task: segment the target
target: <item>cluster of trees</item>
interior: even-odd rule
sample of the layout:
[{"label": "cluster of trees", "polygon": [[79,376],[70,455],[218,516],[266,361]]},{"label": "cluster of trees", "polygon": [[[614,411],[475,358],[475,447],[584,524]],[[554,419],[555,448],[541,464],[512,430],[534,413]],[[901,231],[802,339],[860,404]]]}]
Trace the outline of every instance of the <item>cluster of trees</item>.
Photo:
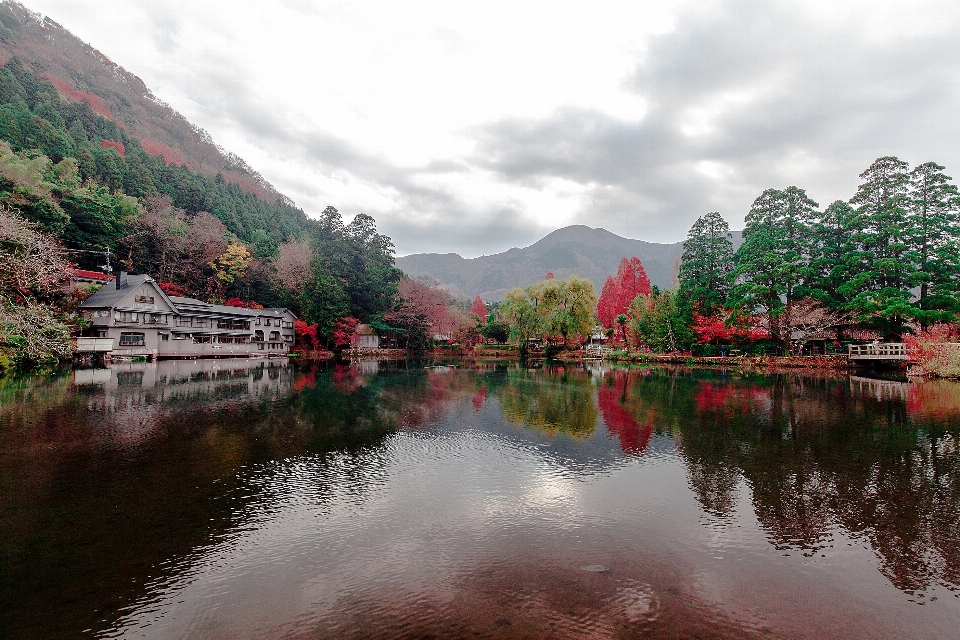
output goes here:
[{"label": "cluster of trees", "polygon": [[0,204],[0,369],[7,369],[26,363],[47,363],[69,354],[69,332],[58,310],[70,307],[61,286],[68,276],[69,266],[58,243],[52,238],[37,229],[37,225],[24,219]]},{"label": "cluster of trees", "polygon": [[[335,208],[329,207],[314,221],[282,197],[272,204],[219,176],[204,176],[145,151],[143,145],[114,122],[94,112],[89,103],[64,100],[49,81],[29,73],[15,57],[0,68],[0,204],[62,253],[65,249],[73,264],[99,271],[109,258],[115,265],[154,276],[169,293],[220,302],[291,308],[320,342],[328,342],[337,321],[348,316],[363,322],[382,322],[384,315],[395,311],[401,272],[394,267],[394,247],[389,237],[379,233],[372,217],[360,213],[347,225]],[[23,298],[9,303],[26,308]],[[61,349],[49,351],[48,355],[61,354]]]},{"label": "cluster of trees", "polygon": [[690,229],[682,254],[677,291],[638,290],[635,297],[625,302],[624,266],[637,260],[624,258],[617,278],[608,278],[596,315],[603,328],[621,327],[621,336],[636,346],[664,352],[688,350],[694,342],[719,344],[767,342],[785,351],[802,347],[810,337],[830,330],[837,339],[873,336],[895,339],[938,323],[954,322],[960,313],[960,193],[939,164],[930,161],[913,168],[896,157],[880,157],[860,176],[863,181],[849,202],[836,201],[822,210],[801,188],[767,189],[755,200],[747,216],[742,245],[735,251],[728,223],[715,211],[700,217]]},{"label": "cluster of trees", "polygon": [[899,338],[913,327],[954,321],[960,311],[960,221],[957,216],[960,195],[941,165],[930,161],[912,169],[896,156],[877,159],[860,177],[863,181],[849,202],[835,201],[823,210],[801,188],[767,189],[755,200],[747,216],[742,246],[734,253],[727,224],[716,212],[699,218],[687,237],[680,273],[680,296],[686,309],[703,316],[731,315],[731,311],[759,315],[772,339],[785,346],[795,334],[830,326],[842,331],[857,328],[870,329],[887,338]]},{"label": "cluster of trees", "polygon": [[553,339],[565,344],[575,338],[581,341],[590,335],[596,324],[594,313],[597,305],[597,296],[592,282],[576,275],[560,280],[551,277],[522,289],[516,288],[507,293],[499,308],[500,315],[510,327],[510,337],[518,342],[521,352],[525,352],[531,338]]}]

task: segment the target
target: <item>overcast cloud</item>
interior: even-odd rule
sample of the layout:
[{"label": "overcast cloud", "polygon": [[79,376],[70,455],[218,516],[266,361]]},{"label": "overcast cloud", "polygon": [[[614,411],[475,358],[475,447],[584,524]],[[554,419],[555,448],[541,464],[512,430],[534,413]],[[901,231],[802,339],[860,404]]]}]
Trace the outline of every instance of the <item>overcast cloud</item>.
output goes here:
[{"label": "overcast cloud", "polygon": [[765,188],[797,184],[822,205],[852,196],[860,172],[881,155],[897,155],[913,165],[934,159],[959,174],[960,48],[956,45],[960,8],[956,2],[792,2],[504,3],[182,2],[155,0],[26,0],[27,6],[52,18],[141,78],[162,99],[209,132],[218,143],[241,156],[311,215],[332,204],[348,217],[361,211],[374,216],[402,254],[433,250],[471,256],[527,245],[555,228],[576,223],[600,226],[627,237],[664,242],[680,241],[697,216],[716,209],[738,229],[753,199]]}]

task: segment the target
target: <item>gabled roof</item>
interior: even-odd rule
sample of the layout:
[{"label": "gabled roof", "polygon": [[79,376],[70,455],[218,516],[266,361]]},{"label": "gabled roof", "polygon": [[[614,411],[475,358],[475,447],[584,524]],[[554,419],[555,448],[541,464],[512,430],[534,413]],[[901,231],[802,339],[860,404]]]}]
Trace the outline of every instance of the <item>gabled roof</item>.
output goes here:
[{"label": "gabled roof", "polygon": [[[146,282],[153,282],[152,278],[146,275],[127,275],[125,286],[119,289],[112,283],[103,287],[85,300],[79,307],[86,308],[114,307],[125,297],[130,294],[132,290]],[[165,297],[166,297],[158,287],[155,288]]]}]

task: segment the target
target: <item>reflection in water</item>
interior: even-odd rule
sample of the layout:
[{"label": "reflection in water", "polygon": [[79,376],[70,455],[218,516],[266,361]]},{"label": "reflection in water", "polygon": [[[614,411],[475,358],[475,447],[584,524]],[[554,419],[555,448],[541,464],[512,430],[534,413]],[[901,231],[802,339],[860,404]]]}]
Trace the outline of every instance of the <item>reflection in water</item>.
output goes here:
[{"label": "reflection in water", "polygon": [[505,418],[517,424],[523,424],[535,427],[551,435],[564,434],[576,437],[590,436],[597,426],[598,412],[594,397],[594,388],[589,375],[583,370],[561,367],[550,369],[513,369],[509,371],[505,385],[497,391]]},{"label": "reflection in water", "polygon": [[480,366],[476,369],[362,364],[296,365],[284,360],[224,360],[121,364],[60,377],[0,380],[0,627],[9,638],[116,636],[168,638],[355,637],[934,637],[954,634],[960,603],[960,385],[801,375],[768,376],[670,369]]}]

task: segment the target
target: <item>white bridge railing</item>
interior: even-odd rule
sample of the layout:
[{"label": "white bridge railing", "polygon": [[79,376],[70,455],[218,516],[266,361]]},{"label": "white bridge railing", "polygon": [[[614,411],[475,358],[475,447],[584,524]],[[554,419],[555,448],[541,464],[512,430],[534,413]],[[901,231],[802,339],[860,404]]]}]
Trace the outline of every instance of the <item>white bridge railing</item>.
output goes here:
[{"label": "white bridge railing", "polygon": [[907,360],[908,357],[905,343],[869,343],[871,344],[849,345],[849,355],[850,359],[891,360]]}]

